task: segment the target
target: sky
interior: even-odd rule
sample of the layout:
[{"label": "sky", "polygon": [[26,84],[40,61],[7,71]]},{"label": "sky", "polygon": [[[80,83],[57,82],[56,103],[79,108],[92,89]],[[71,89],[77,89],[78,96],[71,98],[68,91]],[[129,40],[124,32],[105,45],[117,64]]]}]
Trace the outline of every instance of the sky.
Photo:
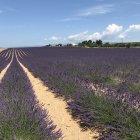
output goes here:
[{"label": "sky", "polygon": [[10,47],[31,46],[35,46],[48,44],[63,43],[75,43],[80,42],[84,40],[95,40],[100,39],[106,42],[121,42],[122,40],[126,42],[131,41],[140,41],[140,0],[0,0],[0,47]]}]

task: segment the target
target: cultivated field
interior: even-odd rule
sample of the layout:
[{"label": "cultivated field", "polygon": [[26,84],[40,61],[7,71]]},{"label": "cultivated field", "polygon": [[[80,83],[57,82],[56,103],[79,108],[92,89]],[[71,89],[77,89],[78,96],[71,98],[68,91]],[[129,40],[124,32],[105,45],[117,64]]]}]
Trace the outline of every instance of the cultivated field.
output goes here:
[{"label": "cultivated field", "polygon": [[65,48],[24,48],[22,49],[8,49],[0,52],[0,99],[1,97],[0,106],[0,139],[5,140],[15,140],[19,139],[24,140],[53,140],[57,139],[62,140],[140,140],[140,49],[107,49]]}]

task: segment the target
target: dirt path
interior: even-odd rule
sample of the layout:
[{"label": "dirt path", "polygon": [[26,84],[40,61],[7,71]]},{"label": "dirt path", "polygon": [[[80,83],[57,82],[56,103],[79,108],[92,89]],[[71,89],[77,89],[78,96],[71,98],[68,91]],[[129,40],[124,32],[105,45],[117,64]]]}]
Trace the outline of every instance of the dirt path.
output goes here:
[{"label": "dirt path", "polygon": [[36,96],[40,103],[41,104],[43,104],[43,106],[49,113],[49,115],[51,119],[57,126],[56,130],[57,130],[61,129],[63,136],[62,140],[94,140],[96,139],[92,137],[97,137],[98,135],[99,134],[95,131],[96,132],[91,132],[90,130],[86,131],[83,132],[76,121],[73,120],[70,114],[66,111],[67,106],[66,102],[61,99],[55,97],[52,91],[49,90],[48,87],[44,86],[42,81],[37,78],[35,78],[32,74],[17,58],[17,62],[18,61],[20,65],[26,73],[31,83]]},{"label": "dirt path", "polygon": [[9,53],[9,55],[8,55],[6,60],[8,60],[12,54],[12,50],[10,50]]},{"label": "dirt path", "polygon": [[5,53],[5,58],[7,58],[9,54],[10,50],[7,50],[6,55]]},{"label": "dirt path", "polygon": [[13,60],[14,54],[14,50],[12,53],[12,57],[10,63],[1,71],[0,76],[0,83],[1,81],[9,68]]},{"label": "dirt path", "polygon": [[0,52],[4,51],[5,50],[7,49],[1,48],[0,47]]}]

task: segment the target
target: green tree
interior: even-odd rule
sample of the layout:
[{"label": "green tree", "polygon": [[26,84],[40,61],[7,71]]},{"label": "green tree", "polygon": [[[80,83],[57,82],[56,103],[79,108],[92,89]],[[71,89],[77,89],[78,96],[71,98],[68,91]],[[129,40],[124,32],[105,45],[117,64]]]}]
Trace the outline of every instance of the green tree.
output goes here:
[{"label": "green tree", "polygon": [[106,42],[108,43],[103,44],[103,47],[111,47],[110,43]]},{"label": "green tree", "polygon": [[103,44],[102,40],[96,40],[96,44],[101,47],[102,45],[103,47]]}]

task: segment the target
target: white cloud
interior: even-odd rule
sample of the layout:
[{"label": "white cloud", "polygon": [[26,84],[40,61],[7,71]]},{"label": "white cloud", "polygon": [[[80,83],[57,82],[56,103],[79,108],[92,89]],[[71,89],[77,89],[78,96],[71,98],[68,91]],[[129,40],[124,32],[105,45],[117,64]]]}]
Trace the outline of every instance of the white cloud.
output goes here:
[{"label": "white cloud", "polygon": [[140,24],[135,24],[137,25],[134,24],[132,25],[131,25],[127,28],[129,29],[127,29],[119,35],[119,38],[126,38],[127,37],[129,33],[136,32],[140,31]]},{"label": "white cloud", "polygon": [[58,43],[66,41],[67,39],[63,37],[57,36],[51,36],[53,37],[46,38],[43,40],[55,43],[57,43],[60,42]]},{"label": "white cloud", "polygon": [[70,35],[66,37],[59,37],[53,36],[50,38],[48,40],[60,42],[78,42],[86,40],[95,40],[102,39],[104,41],[112,41],[119,40],[121,37],[121,39],[126,37],[127,36],[131,33],[140,31],[140,24],[134,25],[136,24],[130,25],[127,29],[123,29],[123,26],[122,26],[115,24],[111,24],[107,26],[104,31],[100,32],[95,32],[91,34],[87,31],[86,31],[79,33]]},{"label": "white cloud", "polygon": [[102,38],[102,34],[98,32],[96,32],[90,35],[89,34],[86,40],[97,40]]},{"label": "white cloud", "polygon": [[123,27],[115,24],[111,24],[110,26],[109,24],[105,31],[103,31],[103,32],[100,39],[104,39],[104,40],[108,39],[112,39],[116,38],[116,34],[117,36],[119,32],[120,33],[123,29]]},{"label": "white cloud", "polygon": [[54,36],[53,36],[49,38],[49,40],[56,41],[60,40],[60,37]]},{"label": "white cloud", "polygon": [[77,41],[84,40],[86,38],[87,38],[88,31],[84,31],[86,32],[77,33],[79,34],[70,35],[66,38],[69,40],[73,40]]},{"label": "white cloud", "polygon": [[79,41],[84,40],[94,40],[101,39],[105,39],[109,37],[113,37],[113,35],[115,35],[121,32],[123,28],[124,27],[114,24],[110,24],[112,25],[108,25],[105,30],[106,31],[100,32],[96,32],[92,34],[88,34],[88,31],[87,31],[73,35],[68,36],[68,39],[71,40]]},{"label": "white cloud", "polygon": [[123,27],[115,24],[112,24],[110,25],[106,28],[105,35],[106,33],[111,34],[117,33],[121,31],[122,31]]},{"label": "white cloud", "polygon": [[118,37],[122,39],[124,39],[125,38],[125,34],[121,33]]},{"label": "white cloud", "polygon": [[93,16],[105,14],[110,13],[113,9],[113,5],[111,4],[104,4],[102,5],[94,6],[84,10],[80,11],[78,15],[76,16],[84,17]]},{"label": "white cloud", "polygon": [[130,32],[133,31],[131,32],[140,31],[140,24],[137,25],[133,24],[134,25],[130,25],[128,29],[125,31]]},{"label": "white cloud", "polygon": [[[70,21],[77,21],[81,20],[86,17],[88,17],[102,15],[109,13],[111,13],[113,10],[114,5],[112,4],[101,4],[103,5],[99,5],[87,8],[87,9],[80,10],[76,12],[73,16],[69,17],[59,20],[59,21],[63,22]],[[99,0],[100,2],[103,0]]]}]

